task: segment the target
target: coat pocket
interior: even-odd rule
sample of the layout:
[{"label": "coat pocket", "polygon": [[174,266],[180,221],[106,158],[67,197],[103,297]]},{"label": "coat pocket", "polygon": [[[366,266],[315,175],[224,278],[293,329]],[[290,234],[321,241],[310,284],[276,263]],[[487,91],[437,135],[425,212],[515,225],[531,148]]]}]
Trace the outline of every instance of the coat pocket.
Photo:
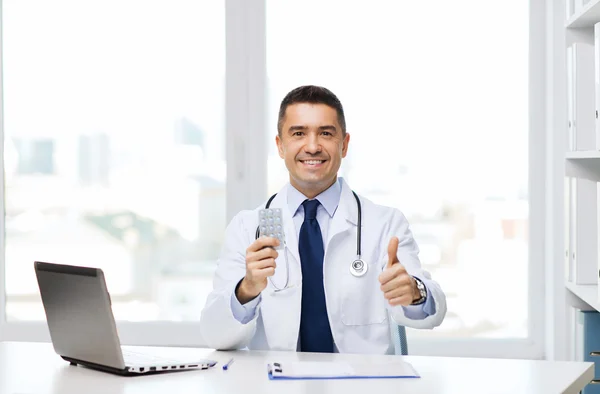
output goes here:
[{"label": "coat pocket", "polygon": [[341,306],[341,319],[343,324],[347,326],[356,326],[378,324],[384,323],[387,319],[387,311],[385,307],[385,302],[378,279],[377,271],[372,266],[364,277],[355,277],[348,273],[345,279],[344,293]]}]

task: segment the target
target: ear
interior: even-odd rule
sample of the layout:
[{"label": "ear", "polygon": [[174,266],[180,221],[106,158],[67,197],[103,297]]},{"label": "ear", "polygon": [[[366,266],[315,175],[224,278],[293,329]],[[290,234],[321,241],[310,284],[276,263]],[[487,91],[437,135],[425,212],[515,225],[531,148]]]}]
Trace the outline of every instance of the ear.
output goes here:
[{"label": "ear", "polygon": [[342,158],[345,158],[347,154],[350,137],[350,134],[346,133],[346,134],[343,140],[342,153]]},{"label": "ear", "polygon": [[275,140],[277,145],[278,151],[280,158],[284,159],[284,153],[283,142],[280,136],[278,135],[277,134]]}]

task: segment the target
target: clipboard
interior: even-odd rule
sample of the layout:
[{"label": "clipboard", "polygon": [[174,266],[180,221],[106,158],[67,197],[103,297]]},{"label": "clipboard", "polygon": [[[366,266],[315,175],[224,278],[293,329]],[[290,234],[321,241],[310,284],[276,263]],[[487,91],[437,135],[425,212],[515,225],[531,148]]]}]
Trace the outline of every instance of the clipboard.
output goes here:
[{"label": "clipboard", "polygon": [[408,378],[420,378],[420,376],[410,363],[399,360],[385,363],[369,363],[329,362],[294,361],[278,362],[274,362],[267,364],[268,374],[269,380],[305,380],[328,379],[375,379]]}]

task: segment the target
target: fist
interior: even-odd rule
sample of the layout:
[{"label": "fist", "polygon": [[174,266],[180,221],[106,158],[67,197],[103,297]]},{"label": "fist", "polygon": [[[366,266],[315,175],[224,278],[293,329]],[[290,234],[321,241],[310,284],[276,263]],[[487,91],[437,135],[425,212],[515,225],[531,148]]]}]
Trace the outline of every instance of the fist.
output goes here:
[{"label": "fist", "polygon": [[236,292],[236,296],[242,305],[258,296],[267,286],[267,278],[274,275],[276,266],[276,260],[278,256],[278,252],[273,248],[279,245],[278,239],[270,237],[261,237],[254,241],[246,250],[246,273]]},{"label": "fist", "polygon": [[399,241],[397,237],[392,237],[388,246],[388,261],[385,269],[379,276],[380,286],[385,298],[391,306],[399,306],[397,305],[407,306],[420,297],[416,284],[415,279],[409,275],[404,267],[398,259],[397,252]]}]

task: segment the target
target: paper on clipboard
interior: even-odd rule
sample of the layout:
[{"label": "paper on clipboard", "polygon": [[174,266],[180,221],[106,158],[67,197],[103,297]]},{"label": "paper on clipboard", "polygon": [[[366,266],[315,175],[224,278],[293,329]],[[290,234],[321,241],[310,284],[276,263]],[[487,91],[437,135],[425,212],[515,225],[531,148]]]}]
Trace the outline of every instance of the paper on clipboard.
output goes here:
[{"label": "paper on clipboard", "polygon": [[337,362],[315,362],[303,361],[281,362],[273,362],[268,364],[269,379],[273,380],[308,379],[345,379],[388,378],[419,378],[420,376],[410,363],[401,360],[384,363],[359,363]]}]

